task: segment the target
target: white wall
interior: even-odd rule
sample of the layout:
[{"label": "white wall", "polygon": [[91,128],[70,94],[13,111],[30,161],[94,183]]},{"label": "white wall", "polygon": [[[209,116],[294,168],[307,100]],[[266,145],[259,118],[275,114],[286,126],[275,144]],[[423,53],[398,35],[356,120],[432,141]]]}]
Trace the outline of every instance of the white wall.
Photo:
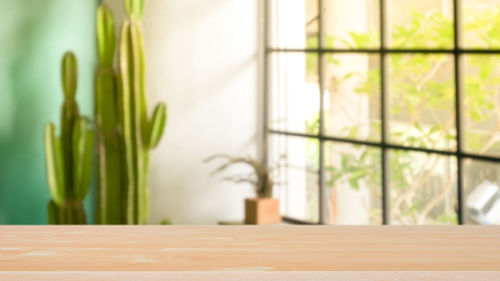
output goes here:
[{"label": "white wall", "polygon": [[[258,1],[240,0],[149,0],[146,4],[144,24],[147,61],[147,86],[149,97],[150,109],[159,101],[167,101],[169,108],[169,118],[165,135],[158,148],[151,153],[151,208],[150,223],[157,223],[165,217],[177,224],[210,224],[222,220],[235,220],[243,218],[243,198],[252,195],[250,186],[232,184],[221,180],[222,176],[209,177],[209,173],[216,166],[201,163],[204,158],[217,153],[225,153],[233,155],[256,155],[258,114],[257,110],[259,81],[258,76],[259,58],[258,53]],[[117,16],[123,17],[122,0],[107,0]]]}]

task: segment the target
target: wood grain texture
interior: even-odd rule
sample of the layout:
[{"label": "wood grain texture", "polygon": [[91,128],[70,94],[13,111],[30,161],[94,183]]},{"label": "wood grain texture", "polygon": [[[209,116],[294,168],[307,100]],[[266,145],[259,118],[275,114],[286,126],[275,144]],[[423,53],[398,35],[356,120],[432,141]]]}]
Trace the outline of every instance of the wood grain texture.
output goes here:
[{"label": "wood grain texture", "polygon": [[302,226],[277,225],[273,226],[0,226],[0,271],[90,271],[94,272],[109,271],[173,271],[177,272],[220,271],[260,272],[273,271],[452,271],[500,271],[500,227],[459,226],[439,227],[430,226],[422,227],[385,226],[381,227],[341,226]]},{"label": "wood grain texture", "polygon": [[393,272],[379,271],[348,272],[342,271],[333,272],[329,271],[313,272],[309,271],[281,272],[253,272],[243,271],[221,272],[167,272],[163,271],[147,272],[53,272],[47,272],[0,272],[0,280],[19,281],[33,280],[40,281],[51,281],[55,280],[76,281],[108,281],[112,280],[129,281],[157,281],[164,280],[187,281],[199,280],[222,281],[281,281],[368,281],[476,281],[498,281],[500,276],[499,272],[487,272],[483,271],[479,272],[472,271],[450,272],[445,272],[397,271]]}]

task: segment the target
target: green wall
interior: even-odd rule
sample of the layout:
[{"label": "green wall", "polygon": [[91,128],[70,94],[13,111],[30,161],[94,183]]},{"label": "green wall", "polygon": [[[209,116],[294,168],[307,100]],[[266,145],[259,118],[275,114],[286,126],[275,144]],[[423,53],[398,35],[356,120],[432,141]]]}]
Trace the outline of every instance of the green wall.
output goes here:
[{"label": "green wall", "polygon": [[[43,139],[44,127],[47,122],[54,121],[59,127],[59,113],[63,95],[60,83],[60,60],[66,50],[74,50],[79,61],[79,72],[78,99],[82,113],[88,115],[92,114],[93,84],[94,69],[96,64],[95,31],[95,12],[97,0],[0,0],[0,85],[0,224],[46,224],[46,207],[50,196],[46,182]],[[88,215],[91,203],[88,196],[86,205]]]}]

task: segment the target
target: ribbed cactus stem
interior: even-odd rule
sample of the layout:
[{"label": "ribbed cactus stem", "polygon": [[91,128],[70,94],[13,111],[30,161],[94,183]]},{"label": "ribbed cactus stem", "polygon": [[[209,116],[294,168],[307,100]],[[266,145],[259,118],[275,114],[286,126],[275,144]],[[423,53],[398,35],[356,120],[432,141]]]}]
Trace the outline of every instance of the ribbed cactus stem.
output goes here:
[{"label": "ribbed cactus stem", "polygon": [[79,111],[77,103],[75,99],[77,86],[77,63],[76,58],[73,53],[68,52],[64,56],[62,62],[62,82],[64,93],[64,100],[61,115],[61,119],[62,133],[61,131],[63,155],[65,166],[65,174],[68,185],[67,195],[70,199],[73,195],[73,175],[72,171],[73,165],[72,142],[73,130],[74,124],[79,116]]},{"label": "ribbed cactus stem", "polygon": [[123,224],[125,218],[124,214],[125,206],[123,202],[124,196],[124,190],[122,146],[121,133],[119,128],[121,128],[119,111],[117,78],[112,66],[116,47],[116,42],[114,30],[114,20],[110,10],[106,5],[102,5],[98,8],[97,17],[97,25],[99,64],[96,75],[95,102],[95,114],[98,131],[98,178],[96,202],[96,221],[100,224]]},{"label": "ribbed cactus stem", "polygon": [[139,20],[132,18],[124,22],[121,33],[120,56],[120,64],[123,104],[123,119],[127,177],[127,216],[129,224],[141,224],[146,223],[149,210],[149,193],[148,184],[149,158],[149,150],[156,146],[163,132],[166,120],[166,105],[160,104],[155,111],[151,122],[148,117],[145,88],[145,69],[144,42]]},{"label": "ribbed cactus stem", "polygon": [[139,46],[139,41],[137,29],[133,20],[128,20],[123,23],[121,36],[122,40],[120,47],[120,68],[122,81],[123,111],[124,140],[127,177],[127,223],[132,224],[137,224],[141,223],[139,218],[140,214],[140,210],[144,209],[142,197],[144,193],[141,189],[144,181],[144,151],[142,135],[141,108],[141,85],[140,80],[142,68],[140,63],[141,57]]},{"label": "ribbed cactus stem", "polygon": [[[143,224],[147,222],[149,206],[149,194],[147,181],[149,166],[149,150],[155,147],[161,138],[166,122],[167,109],[165,104],[161,104],[156,107],[152,120],[148,119],[147,101],[145,89],[145,67],[144,44],[140,22],[144,11],[144,0],[125,0],[125,5],[129,18],[124,21],[121,30],[121,41],[119,45],[119,68],[117,72],[112,71],[113,52],[115,40],[113,18],[107,7],[102,4],[98,10],[98,45],[100,60],[96,81],[96,118],[99,130],[99,190],[97,199],[98,207],[98,223],[115,223],[110,221],[111,213],[119,210],[112,210],[112,197],[116,200],[122,199],[126,205],[115,203],[113,204],[122,208],[122,223],[133,224]],[[112,147],[119,147],[121,151],[112,151]],[[113,180],[116,175],[120,176],[121,181]],[[122,165],[120,170],[114,165]]]},{"label": "ribbed cactus stem", "polygon": [[56,135],[54,124],[50,123],[46,126],[45,139],[47,174],[49,186],[52,198],[48,206],[48,219],[50,224],[85,224],[85,217],[82,202],[86,195],[90,185],[94,137],[90,123],[85,117],[80,117],[75,97],[77,86],[77,61],[73,53],[69,52],[64,55],[62,63],[62,82],[64,93],[64,100],[61,112],[61,136]]}]

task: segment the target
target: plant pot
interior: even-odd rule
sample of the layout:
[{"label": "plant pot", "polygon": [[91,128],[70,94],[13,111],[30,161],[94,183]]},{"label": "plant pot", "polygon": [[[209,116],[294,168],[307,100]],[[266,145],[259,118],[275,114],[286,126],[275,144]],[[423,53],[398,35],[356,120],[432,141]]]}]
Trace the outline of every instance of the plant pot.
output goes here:
[{"label": "plant pot", "polygon": [[272,198],[246,198],[245,201],[245,224],[254,224],[258,225],[269,224],[276,224],[281,222],[281,218],[279,210],[279,200]]}]

